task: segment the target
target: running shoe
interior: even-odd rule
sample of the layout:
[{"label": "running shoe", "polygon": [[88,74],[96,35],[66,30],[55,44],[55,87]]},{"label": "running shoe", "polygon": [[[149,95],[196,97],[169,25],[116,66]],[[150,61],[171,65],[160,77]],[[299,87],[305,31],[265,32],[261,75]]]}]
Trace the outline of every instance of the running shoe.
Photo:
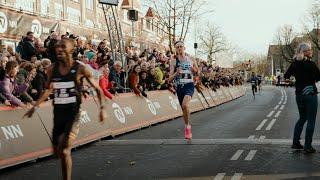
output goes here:
[{"label": "running shoe", "polygon": [[302,150],[305,148],[300,144],[294,144],[290,147],[293,149],[298,150]]},{"label": "running shoe", "polygon": [[305,147],[304,149],[305,153],[314,153],[317,151],[312,147]]},{"label": "running shoe", "polygon": [[185,128],[185,139],[191,140],[192,139],[191,126],[187,128]]}]

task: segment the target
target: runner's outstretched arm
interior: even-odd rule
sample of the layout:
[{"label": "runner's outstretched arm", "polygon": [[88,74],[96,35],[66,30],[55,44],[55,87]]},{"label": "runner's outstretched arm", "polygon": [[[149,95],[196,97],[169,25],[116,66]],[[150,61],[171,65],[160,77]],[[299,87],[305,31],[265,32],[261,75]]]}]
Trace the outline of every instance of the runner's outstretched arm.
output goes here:
[{"label": "runner's outstretched arm", "polygon": [[97,96],[99,100],[100,106],[100,113],[99,118],[100,116],[100,122],[103,122],[106,117],[106,111],[104,111],[104,109],[105,99],[102,91],[100,87],[95,80],[90,72],[85,66],[81,65],[80,64],[82,74],[86,79],[92,87],[94,87],[97,93]]}]

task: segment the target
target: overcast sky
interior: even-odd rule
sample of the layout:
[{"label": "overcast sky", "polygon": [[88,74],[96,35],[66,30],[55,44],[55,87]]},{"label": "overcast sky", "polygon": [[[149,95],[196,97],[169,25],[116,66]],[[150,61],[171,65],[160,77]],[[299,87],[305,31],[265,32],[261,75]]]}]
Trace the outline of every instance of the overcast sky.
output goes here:
[{"label": "overcast sky", "polygon": [[[280,25],[291,24],[298,30],[302,30],[301,20],[311,5],[312,0],[206,0],[208,5],[208,9],[215,11],[202,18],[202,22],[210,21],[212,23],[217,24],[230,42],[239,48],[239,51],[246,51],[250,53],[267,53],[268,46],[274,39],[274,35]],[[193,33],[188,35],[188,50],[193,49],[194,37],[194,33]],[[196,26],[191,25],[191,29]],[[141,0],[143,3],[145,0]],[[197,28],[201,28],[198,25]],[[190,31],[194,32],[194,30]]]}]

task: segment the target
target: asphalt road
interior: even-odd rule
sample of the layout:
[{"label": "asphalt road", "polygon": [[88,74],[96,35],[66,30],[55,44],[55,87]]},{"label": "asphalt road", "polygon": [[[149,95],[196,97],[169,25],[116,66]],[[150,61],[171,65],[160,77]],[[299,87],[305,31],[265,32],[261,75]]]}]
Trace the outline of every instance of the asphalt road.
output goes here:
[{"label": "asphalt road", "polygon": [[[112,180],[177,179],[207,179],[222,180],[230,179],[234,180],[241,179],[320,179],[320,153],[308,154],[291,151],[290,146],[292,142],[293,128],[298,117],[298,111],[295,101],[294,88],[290,88],[270,86],[264,86],[262,92],[258,93],[254,100],[248,85],[246,94],[240,98],[217,107],[191,114],[193,133],[193,141],[184,140],[183,120],[179,118],[126,134],[92,143],[79,148],[72,152],[73,160],[73,180],[103,180],[108,179]],[[47,157],[34,162],[27,163],[1,170],[0,176],[1,180],[23,179],[42,180],[61,179],[60,161],[52,157]],[[317,121],[313,146],[320,152],[320,125]],[[320,115],[318,112],[318,120]]]}]

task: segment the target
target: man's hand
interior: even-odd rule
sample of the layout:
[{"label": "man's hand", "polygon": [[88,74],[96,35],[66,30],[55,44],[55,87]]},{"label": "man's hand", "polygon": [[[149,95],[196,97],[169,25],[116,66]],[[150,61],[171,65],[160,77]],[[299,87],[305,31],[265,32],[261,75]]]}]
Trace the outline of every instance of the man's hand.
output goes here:
[{"label": "man's hand", "polygon": [[9,100],[5,100],[4,104],[8,106],[11,106],[11,104]]},{"label": "man's hand", "polygon": [[103,122],[106,118],[107,116],[106,111],[102,108],[100,111],[100,115],[99,116],[101,124],[102,122],[103,124]]},{"label": "man's hand", "polygon": [[29,117],[27,118],[31,118],[33,114],[35,111],[35,107],[33,107],[25,113],[22,118]]}]

